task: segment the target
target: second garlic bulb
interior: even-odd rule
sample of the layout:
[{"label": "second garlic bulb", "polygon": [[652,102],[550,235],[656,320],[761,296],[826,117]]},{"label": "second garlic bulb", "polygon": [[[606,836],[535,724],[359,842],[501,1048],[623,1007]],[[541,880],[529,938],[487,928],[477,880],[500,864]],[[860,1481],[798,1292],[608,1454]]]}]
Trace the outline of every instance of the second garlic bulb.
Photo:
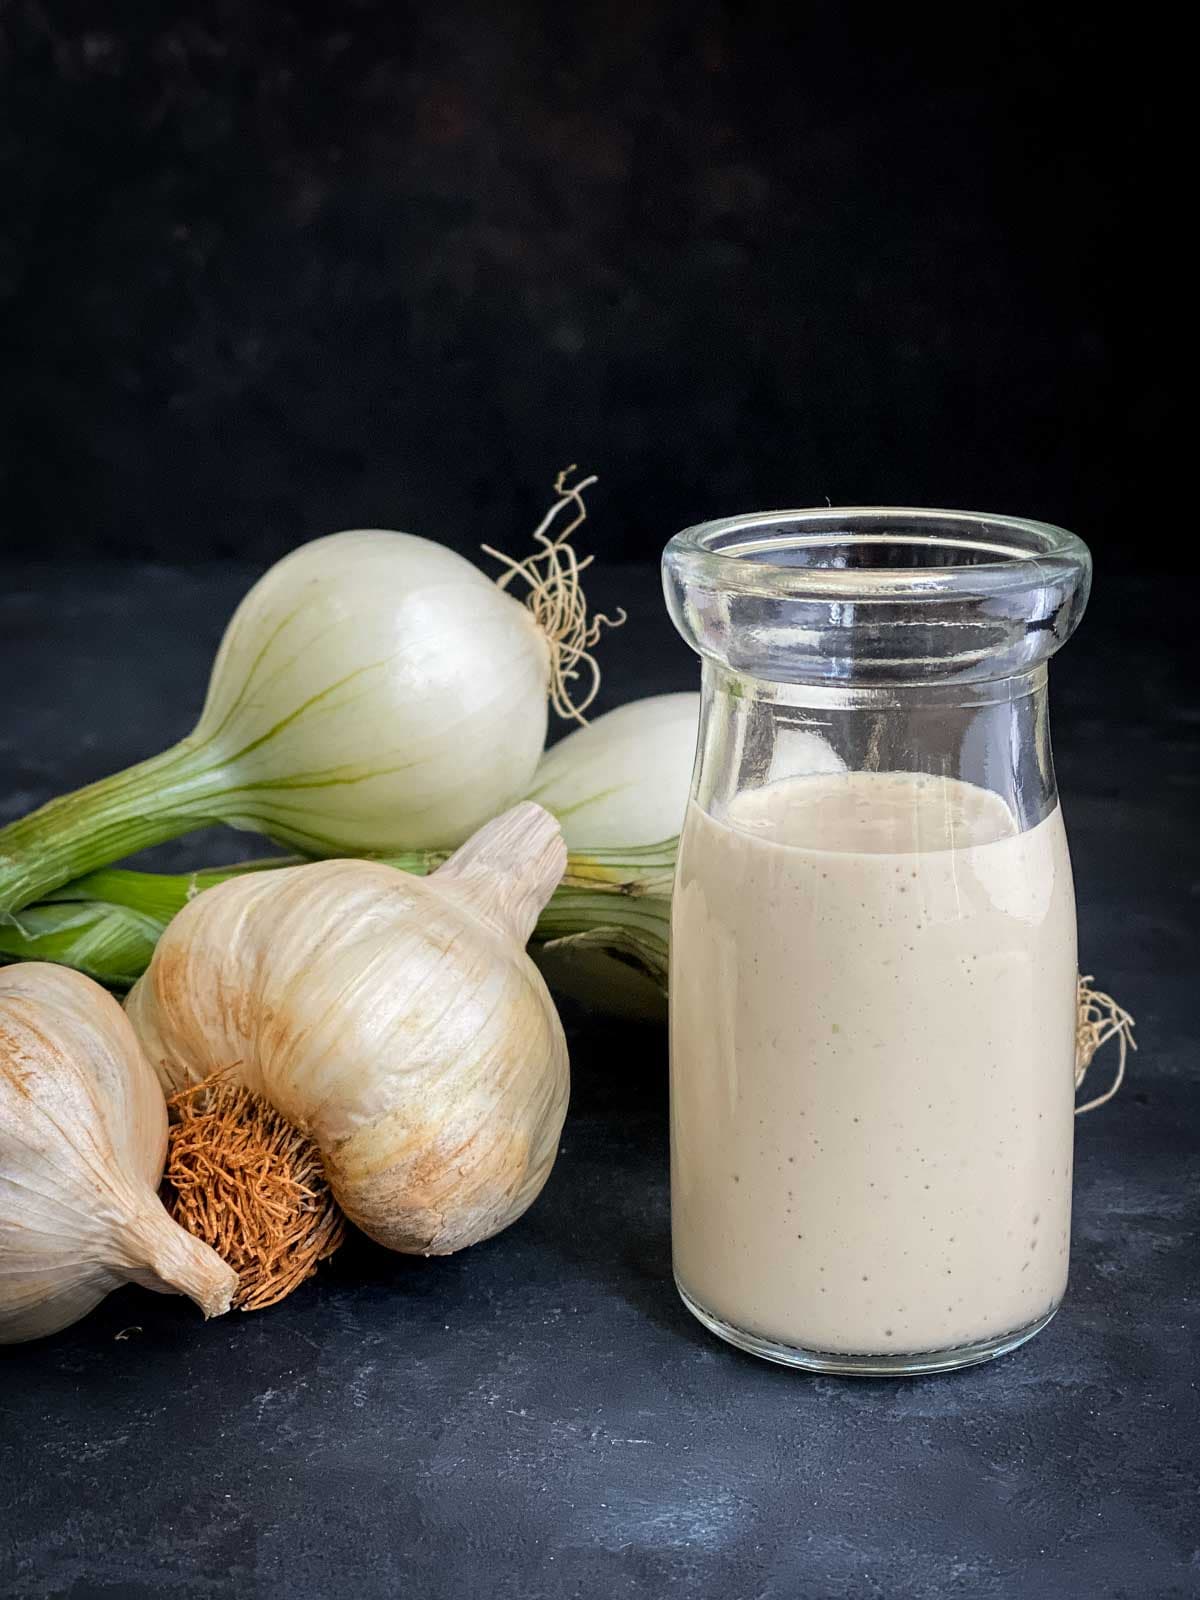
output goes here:
[{"label": "second garlic bulb", "polygon": [[167,1114],[162,1093],[117,1002],[83,974],[50,964],[30,962],[0,969],[0,1344],[34,1339],[71,1325],[116,1287],[131,1281],[162,1293],[187,1293],[209,1317],[227,1311],[237,1282],[235,1273],[219,1256],[172,1221],[157,1197],[167,1145]]}]

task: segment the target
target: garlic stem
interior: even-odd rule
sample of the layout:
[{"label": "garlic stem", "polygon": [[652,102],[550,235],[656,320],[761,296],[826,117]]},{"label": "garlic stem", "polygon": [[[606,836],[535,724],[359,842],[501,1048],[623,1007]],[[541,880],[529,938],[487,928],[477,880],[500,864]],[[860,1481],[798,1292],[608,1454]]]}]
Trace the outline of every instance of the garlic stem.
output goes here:
[{"label": "garlic stem", "polygon": [[522,945],[527,944],[541,911],[562,878],[566,863],[566,850],[559,823],[549,812],[532,802],[523,802],[479,831],[437,869],[438,887],[460,898],[475,915],[499,928]]},{"label": "garlic stem", "polygon": [[174,1222],[156,1202],[156,1209],[147,1208],[124,1224],[118,1264],[124,1277],[156,1293],[185,1293],[201,1308],[206,1319],[228,1312],[237,1283],[235,1274],[216,1257],[212,1249]]}]

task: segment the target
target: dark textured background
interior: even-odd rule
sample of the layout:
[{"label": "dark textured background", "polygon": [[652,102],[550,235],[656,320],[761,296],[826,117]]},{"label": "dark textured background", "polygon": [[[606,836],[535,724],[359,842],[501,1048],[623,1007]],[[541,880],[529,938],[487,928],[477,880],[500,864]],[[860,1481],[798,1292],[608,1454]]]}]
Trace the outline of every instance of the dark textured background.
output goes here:
[{"label": "dark textured background", "polygon": [[1069,19],[1061,7],[922,8],[620,0],[584,4],[281,0],[2,1],[0,16],[0,539],[13,552],[269,558],[311,535],[362,524],[404,527],[473,549],[483,538],[521,540],[559,466],[576,459],[603,476],[590,538],[614,557],[648,559],[678,526],[716,513],[822,501],[939,504],[1037,515],[1080,531],[1108,569],[1195,563],[1162,547],[1172,483],[1156,452],[1168,408],[1165,372],[1178,316],[1163,288],[1178,200],[1168,167],[1171,42],[1129,17]]},{"label": "dark textured background", "polygon": [[[30,1600],[329,1600],[465,1600],[1192,1600],[1200,1588],[1197,1246],[1200,1155],[1195,1039],[1200,741],[1189,590],[1146,573],[1195,563],[1166,539],[1177,497],[1161,441],[1178,312],[1164,286],[1176,250],[1165,75],[1182,48],[1138,14],[1112,25],[1001,5],[947,14],[828,5],[388,3],[0,1],[0,821],[167,744],[191,726],[221,626],[261,563],[306,537],[359,523],[407,527],[460,545],[520,541],[559,466],[575,458],[603,474],[588,537],[610,560],[593,574],[596,604],[629,606],[628,628],[605,643],[602,705],[695,682],[695,663],[668,627],[651,562],[668,533],[698,517],[786,502],[933,502],[1047,516],[1083,533],[1100,558],[1092,615],[1054,669],[1055,748],[1078,878],[1083,960],[1138,1016],[1142,1048],[1121,1098],[1079,1124],[1072,1289],[1053,1328],[1003,1362],[943,1378],[856,1383],[791,1375],[725,1348],[690,1320],[669,1282],[664,1032],[568,1013],[574,1101],[546,1194],[516,1228],[459,1258],[407,1262],[357,1242],[279,1309],[204,1326],[184,1302],[126,1289],[57,1338],[0,1353],[0,1594]],[[162,865],[224,859],[255,841],[219,835],[162,847]]]}]

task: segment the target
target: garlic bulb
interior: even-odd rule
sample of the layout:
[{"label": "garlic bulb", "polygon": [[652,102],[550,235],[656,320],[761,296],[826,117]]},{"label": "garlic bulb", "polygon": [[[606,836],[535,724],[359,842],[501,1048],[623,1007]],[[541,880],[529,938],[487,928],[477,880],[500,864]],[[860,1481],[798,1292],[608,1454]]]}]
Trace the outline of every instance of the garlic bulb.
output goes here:
[{"label": "garlic bulb", "polygon": [[317,1144],[337,1203],[358,1227],[389,1248],[412,1253],[449,1253],[498,1232],[520,1215],[538,1194],[553,1163],[568,1096],[568,1055],[558,1013],[523,947],[565,867],[566,854],[558,823],[540,807],[527,802],[489,823],[428,878],[416,878],[377,861],[337,860],[250,874],[207,890],[174,917],[126,1004],[128,1015],[168,1093],[226,1068]]},{"label": "garlic bulb", "polygon": [[156,1196],[167,1144],[167,1115],[162,1092],[119,1005],[87,977],[56,965],[27,963],[0,970],[0,1343],[19,1342],[55,1332],[79,1319],[112,1290],[128,1280],[161,1292],[188,1293],[209,1317],[227,1310],[237,1279],[218,1255],[172,1222]]}]

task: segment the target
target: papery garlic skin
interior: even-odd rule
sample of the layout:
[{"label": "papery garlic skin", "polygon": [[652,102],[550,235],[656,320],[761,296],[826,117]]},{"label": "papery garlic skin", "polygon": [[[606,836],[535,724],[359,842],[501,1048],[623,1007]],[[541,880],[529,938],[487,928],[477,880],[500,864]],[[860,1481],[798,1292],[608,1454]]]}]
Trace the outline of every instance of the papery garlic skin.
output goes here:
[{"label": "papery garlic skin", "polygon": [[357,1226],[388,1248],[410,1253],[447,1254],[492,1235],[516,1219],[539,1193],[553,1164],[569,1094],[566,1039],[546,986],[522,948],[567,859],[558,824],[539,807],[524,804],[484,828],[432,876],[418,879],[380,863],[341,860],[263,872],[224,883],[198,897],[171,921],[146,972],[126,1001],[128,1015],[167,1093],[226,1068],[318,1144],[337,1203]]},{"label": "papery garlic skin", "polygon": [[0,1343],[19,1342],[50,1334],[80,1319],[113,1289],[130,1280],[163,1293],[187,1292],[209,1316],[228,1310],[236,1276],[213,1251],[175,1225],[157,1198],[167,1147],[167,1112],[160,1088],[118,1003],[90,979],[63,967],[26,962],[0,970]]}]

